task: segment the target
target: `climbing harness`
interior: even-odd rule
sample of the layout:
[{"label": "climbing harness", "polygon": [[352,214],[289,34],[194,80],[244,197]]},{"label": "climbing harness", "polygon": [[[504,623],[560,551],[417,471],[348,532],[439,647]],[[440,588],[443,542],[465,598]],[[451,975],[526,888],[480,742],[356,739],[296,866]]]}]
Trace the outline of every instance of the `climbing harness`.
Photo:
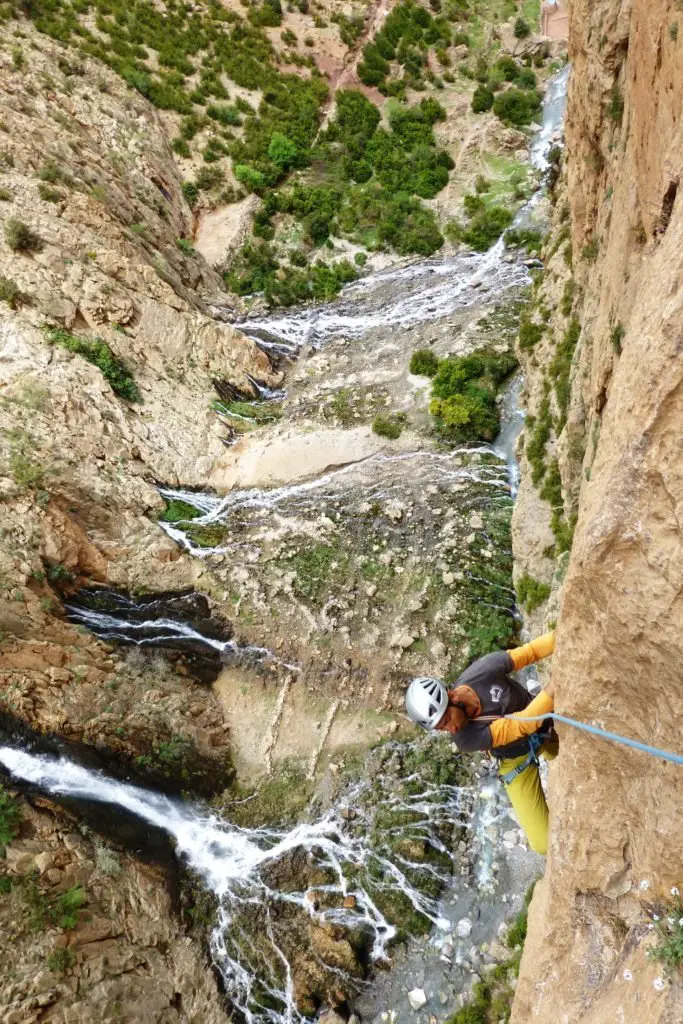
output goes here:
[{"label": "climbing harness", "polygon": [[553,712],[549,712],[542,715],[529,717],[523,717],[518,714],[501,716],[519,721],[541,721],[550,718],[572,726],[586,732],[624,745],[676,764],[683,765],[683,755],[663,750],[600,728],[596,726],[592,726]]},{"label": "climbing harness", "polygon": [[499,776],[504,784],[508,786],[532,764],[539,765],[538,755],[537,752],[547,737],[537,734],[533,734],[528,738],[529,746],[529,753],[524,761],[506,773],[499,773]]}]

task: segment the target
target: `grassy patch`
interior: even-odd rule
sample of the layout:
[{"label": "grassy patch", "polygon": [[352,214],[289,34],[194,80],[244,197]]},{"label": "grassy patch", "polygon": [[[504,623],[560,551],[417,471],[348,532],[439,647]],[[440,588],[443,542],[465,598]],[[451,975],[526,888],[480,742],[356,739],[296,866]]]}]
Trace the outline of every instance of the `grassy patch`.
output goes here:
[{"label": "grassy patch", "polygon": [[404,425],[404,418],[400,415],[389,415],[379,414],[373,419],[372,426],[373,432],[379,436],[395,440],[401,435]]},{"label": "grassy patch", "polygon": [[221,801],[221,805],[233,823],[246,828],[291,823],[299,819],[306,808],[312,794],[313,787],[301,764],[291,761],[284,761],[277,766],[272,776],[262,782],[251,794],[240,790],[236,792],[229,791]]},{"label": "grassy patch", "polygon": [[73,930],[77,925],[80,917],[79,912],[88,902],[87,894],[81,886],[73,886],[56,897],[41,891],[34,877],[21,878],[21,892],[30,912],[29,926],[36,931],[41,931],[49,927],[57,926],[66,930]]},{"label": "grassy patch", "polygon": [[133,378],[126,366],[112,351],[107,343],[98,338],[92,339],[81,338],[61,329],[45,328],[45,333],[49,342],[81,356],[100,370],[115,394],[128,401],[135,402],[141,401],[141,395]]},{"label": "grassy patch", "polygon": [[662,908],[655,925],[657,944],[647,952],[649,956],[663,964],[666,974],[670,977],[679,976],[683,969],[683,902],[680,896],[676,896],[669,904]]},{"label": "grassy patch", "polygon": [[166,509],[159,515],[158,519],[165,522],[174,523],[185,521],[191,521],[205,514],[201,510],[190,504],[179,499],[173,499],[168,502]]},{"label": "grassy patch", "polygon": [[296,573],[292,585],[295,595],[306,602],[316,606],[322,605],[328,593],[333,592],[337,584],[347,576],[349,557],[336,543],[324,544],[320,543],[299,550],[288,557],[285,565]]},{"label": "grassy patch", "polygon": [[190,523],[184,529],[186,536],[192,540],[198,546],[204,548],[211,548],[220,547],[228,535],[228,527],[221,523],[203,524]]}]

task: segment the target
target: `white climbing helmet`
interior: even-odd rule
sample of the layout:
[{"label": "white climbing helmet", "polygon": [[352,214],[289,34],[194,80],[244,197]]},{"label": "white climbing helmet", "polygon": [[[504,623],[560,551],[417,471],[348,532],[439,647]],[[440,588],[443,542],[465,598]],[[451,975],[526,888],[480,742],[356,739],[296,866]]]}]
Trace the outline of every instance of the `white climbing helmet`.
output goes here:
[{"label": "white climbing helmet", "polygon": [[413,722],[428,731],[433,730],[442,718],[448,706],[448,694],[444,686],[437,678],[421,677],[412,680],[406,692],[405,698],[406,710],[409,717]]}]

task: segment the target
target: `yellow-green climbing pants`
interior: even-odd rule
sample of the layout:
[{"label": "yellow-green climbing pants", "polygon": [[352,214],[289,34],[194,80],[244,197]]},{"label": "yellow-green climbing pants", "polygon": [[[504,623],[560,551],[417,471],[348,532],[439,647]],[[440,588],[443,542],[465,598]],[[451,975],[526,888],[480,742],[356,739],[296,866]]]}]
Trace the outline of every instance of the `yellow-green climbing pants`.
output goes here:
[{"label": "yellow-green climbing pants", "polygon": [[[504,784],[507,793],[521,827],[526,834],[531,849],[540,854],[546,855],[548,842],[548,825],[549,813],[537,765],[531,763],[525,770],[515,777],[511,784]],[[526,760],[525,756],[503,760],[499,764],[499,774],[504,775]],[[550,761],[557,755],[557,743],[548,742],[538,751]]]}]

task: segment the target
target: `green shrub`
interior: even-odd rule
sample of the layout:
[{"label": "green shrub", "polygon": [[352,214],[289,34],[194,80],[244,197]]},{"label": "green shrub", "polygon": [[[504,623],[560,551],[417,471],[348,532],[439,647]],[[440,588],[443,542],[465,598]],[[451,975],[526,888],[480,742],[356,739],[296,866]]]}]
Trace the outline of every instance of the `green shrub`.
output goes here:
[{"label": "green shrub", "polygon": [[520,72],[520,67],[516,60],[511,55],[504,55],[496,61],[495,68],[502,76],[504,80],[511,82],[515,80]]},{"label": "green shrub", "polygon": [[610,100],[608,108],[608,116],[617,124],[621,123],[624,109],[624,99],[619,84],[615,81],[612,86],[610,94]]},{"label": "green shrub", "polygon": [[263,190],[267,183],[265,175],[261,172],[243,164],[237,164],[233,169],[235,177],[249,192],[258,192]]},{"label": "green shrub", "polygon": [[373,432],[377,435],[391,439],[396,439],[401,435],[404,425],[402,419],[397,416],[379,414],[373,419],[372,428]]},{"label": "green shrub", "polygon": [[64,947],[57,947],[47,956],[47,965],[49,970],[54,973],[58,973],[62,974],[75,963],[75,955],[72,949]]},{"label": "green shrub", "polygon": [[531,29],[528,23],[520,16],[515,20],[514,30],[514,34],[517,39],[526,39],[531,33]]},{"label": "green shrub", "polygon": [[298,152],[296,144],[285,135],[279,132],[275,132],[272,137],[268,149],[268,156],[277,167],[281,170],[287,170],[291,168],[296,164],[298,156]]},{"label": "green shrub", "polygon": [[366,266],[367,261],[367,254],[364,252],[356,252],[354,256],[354,262],[360,267]]},{"label": "green shrub", "polygon": [[478,251],[485,251],[493,245],[511,222],[513,218],[512,212],[501,206],[493,205],[476,214],[462,232],[462,240],[472,248]]},{"label": "green shrub", "polygon": [[535,579],[527,574],[524,574],[519,580],[516,587],[518,600],[528,614],[530,614],[546,601],[550,595],[551,589],[549,585]]},{"label": "green shrub", "polygon": [[189,206],[194,207],[198,201],[199,195],[199,190],[195,182],[184,181],[181,186],[181,191]]},{"label": "green shrub", "polygon": [[48,328],[45,333],[49,342],[82,356],[88,361],[99,368],[115,394],[131,402],[141,402],[141,395],[133,378],[123,362],[116,357],[106,342],[98,338],[92,339],[82,338],[60,329]]},{"label": "green shrub", "polygon": [[546,471],[545,459],[547,443],[550,437],[552,419],[549,396],[546,392],[542,400],[537,418],[528,415],[526,422],[526,428],[531,432],[525,443],[525,452],[531,468],[532,483],[537,487],[542,480]]},{"label": "green shrub", "polygon": [[225,181],[225,173],[221,168],[215,167],[202,167],[198,173],[195,184],[197,189],[201,191],[209,191],[218,187]]},{"label": "green shrub", "polygon": [[439,360],[433,351],[429,349],[421,349],[414,352],[411,357],[409,365],[409,370],[411,374],[433,378],[436,374],[439,366]]},{"label": "green shrub", "polygon": [[581,255],[583,259],[591,262],[596,259],[599,251],[599,244],[597,238],[594,236],[582,249]]},{"label": "green shrub", "polygon": [[21,303],[23,297],[19,286],[12,280],[4,277],[0,277],[0,301],[6,302],[12,310],[16,310]]},{"label": "green shrub", "polygon": [[544,330],[543,326],[533,322],[527,317],[523,317],[520,322],[518,337],[518,342],[521,349],[526,350],[533,348],[541,340]]},{"label": "green shrub", "polygon": [[196,255],[196,251],[193,246],[190,240],[183,238],[176,238],[176,243],[180,251],[185,255],[189,257]]},{"label": "green shrub", "polygon": [[5,223],[4,234],[5,240],[7,244],[12,251],[28,252],[32,251],[36,251],[42,248],[42,242],[38,236],[23,222],[16,218],[12,217]]},{"label": "green shrub", "polygon": [[459,441],[493,440],[500,427],[499,411],[496,402],[497,389],[515,368],[517,364],[513,356],[493,354],[483,350],[464,357],[451,357],[440,361],[438,370],[433,380],[430,410],[436,421],[437,431],[450,440]]},{"label": "green shrub", "polygon": [[570,316],[572,311],[575,293],[575,282],[573,278],[569,278],[565,284],[560,304],[560,309],[563,315],[566,317]]},{"label": "green shrub", "polygon": [[4,847],[14,839],[18,833],[21,821],[21,812],[19,803],[13,798],[9,796],[4,786],[0,783],[0,853]]},{"label": "green shrub", "polygon": [[488,112],[494,105],[494,101],[495,97],[493,91],[485,85],[479,85],[475,90],[472,99],[472,109],[474,113]]},{"label": "green shrub", "polygon": [[11,201],[13,197],[11,191],[3,187],[0,187],[0,201],[5,201],[3,202]]},{"label": "green shrub", "polygon": [[253,25],[263,27],[277,27],[281,24],[282,18],[282,9],[280,0],[263,0],[260,6],[254,6],[250,7],[248,16]]},{"label": "green shrub", "polygon": [[181,137],[177,137],[172,141],[171,146],[174,152],[185,158],[190,158],[191,154],[190,148],[186,140]]},{"label": "green shrub", "polygon": [[38,176],[42,181],[52,183],[59,181],[62,177],[62,173],[57,164],[53,161],[48,161],[38,172]]},{"label": "green shrub", "polygon": [[617,354],[621,354],[623,338],[625,334],[625,329],[619,321],[612,329],[611,334],[611,342]]},{"label": "green shrub", "polygon": [[52,188],[43,182],[38,183],[38,192],[41,200],[49,202],[59,202],[63,197],[63,193],[56,189]]},{"label": "green shrub", "polygon": [[536,91],[521,90],[514,87],[496,95],[493,104],[493,111],[501,121],[517,126],[523,126],[529,124],[539,112],[541,107],[541,98]]},{"label": "green shrub", "polygon": [[509,247],[516,247],[525,249],[529,253],[538,250],[541,245],[543,236],[539,229],[531,228],[519,228],[521,229],[510,228],[505,233],[505,244]]},{"label": "green shrub", "polygon": [[570,385],[569,381],[571,365],[574,353],[581,331],[580,321],[575,316],[570,321],[562,339],[557,346],[555,353],[548,369],[549,377],[553,380],[557,403],[560,413],[559,430],[564,424],[570,396]]},{"label": "green shrub", "polygon": [[212,104],[205,109],[208,117],[227,126],[240,126],[242,123],[242,118],[239,111],[235,106]]}]

